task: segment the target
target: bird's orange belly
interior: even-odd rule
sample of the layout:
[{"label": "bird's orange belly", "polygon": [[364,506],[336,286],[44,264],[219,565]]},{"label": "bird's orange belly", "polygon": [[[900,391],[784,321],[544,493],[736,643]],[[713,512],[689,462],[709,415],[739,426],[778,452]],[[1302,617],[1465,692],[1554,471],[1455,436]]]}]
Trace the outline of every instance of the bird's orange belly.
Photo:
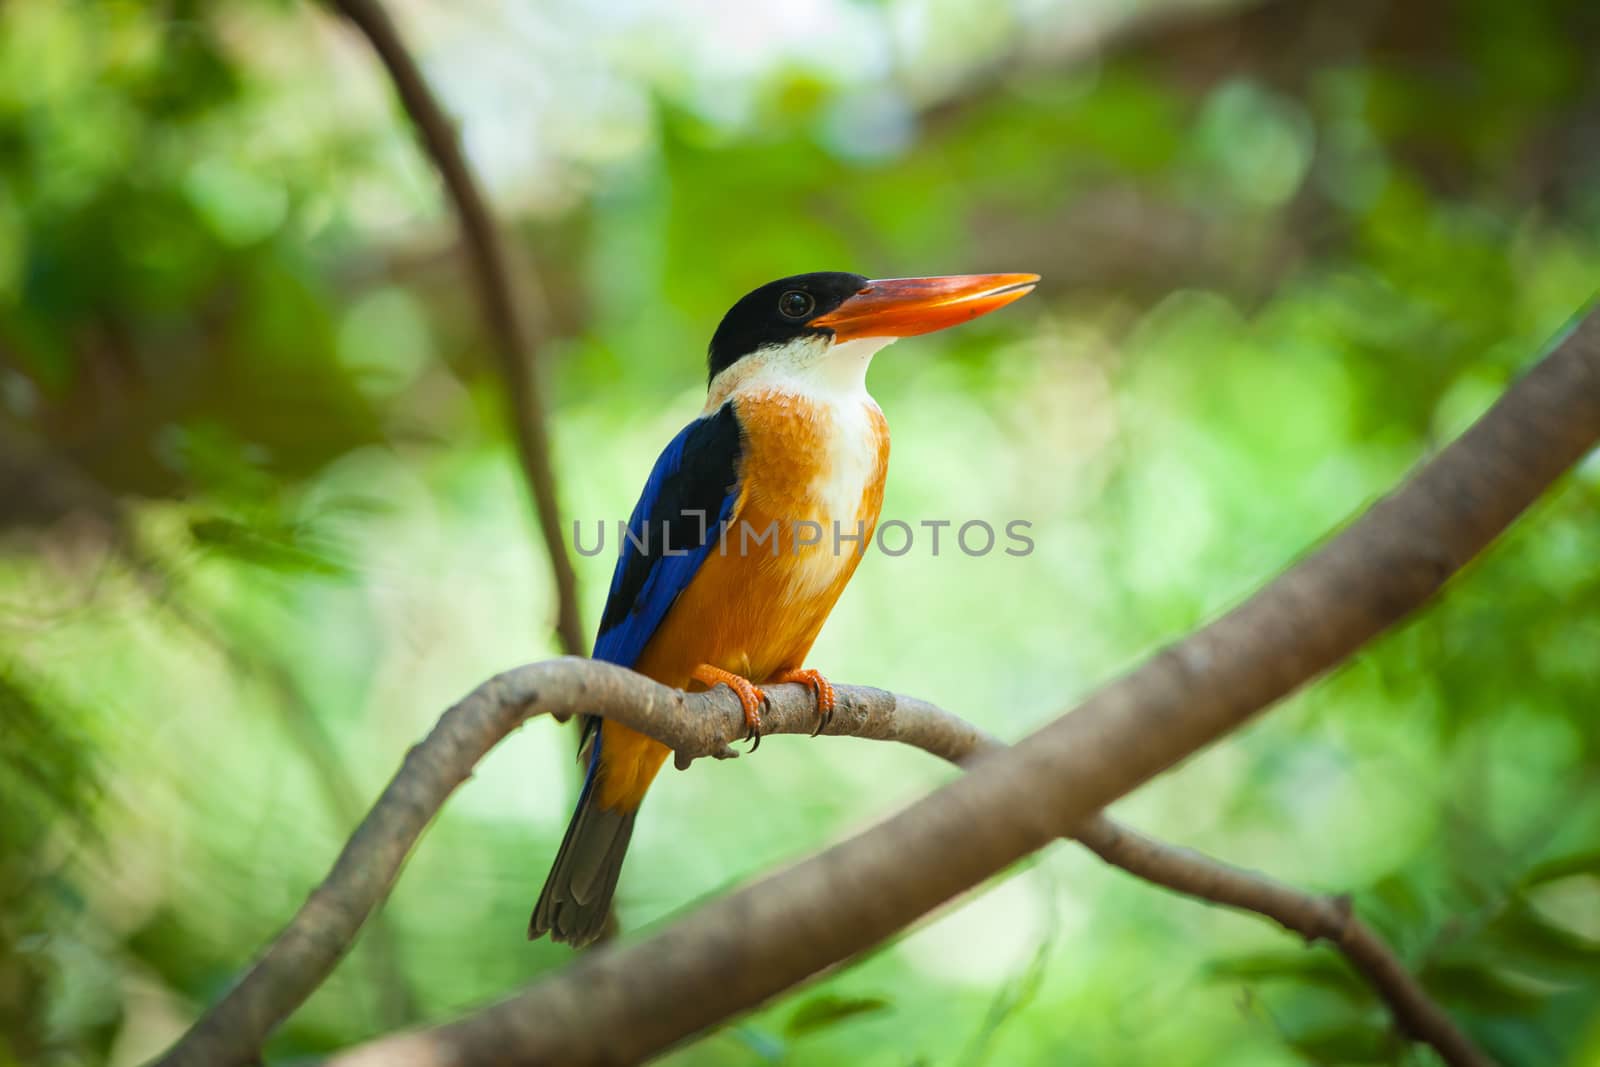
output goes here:
[{"label": "bird's orange belly", "polygon": [[[820,544],[795,546],[796,530],[788,518],[780,519],[774,535],[758,545],[755,538],[769,529],[770,517],[748,509],[722,542],[714,546],[693,582],[683,591],[633,669],[674,688],[703,689],[690,675],[706,663],[760,683],[784,671],[800,667],[860,558],[856,544],[844,541],[836,554],[829,530]],[[636,807],[669,752],[666,746],[615,723],[606,722],[604,730],[605,772],[600,784],[600,803],[607,808]],[[810,541],[816,531],[801,526],[798,537]],[[741,529],[752,531],[741,544]]]},{"label": "bird's orange belly", "polygon": [[[715,544],[695,580],[685,590],[642,655],[636,669],[666,684],[683,687],[696,667],[707,663],[760,682],[783,670],[799,667],[860,558],[848,543],[836,554],[831,543],[795,547],[795,530],[786,528],[788,520],[780,520],[773,537],[765,544],[756,545],[753,535],[741,546],[741,529],[767,530],[769,517],[748,510],[728,532],[725,551]],[[800,530],[801,537],[808,540],[813,531]]]},{"label": "bird's orange belly", "polygon": [[[863,405],[852,420],[802,398],[780,393],[759,393],[739,398],[738,413],[744,432],[741,480],[744,487],[732,523],[668,613],[633,669],[674,688],[704,688],[690,680],[695,669],[705,663],[760,684],[783,671],[799,668],[871,540],[882,505],[888,456],[888,429],[875,405]],[[598,787],[604,808],[635,808],[669,752],[665,745],[608,721],[603,728],[603,772]]]}]

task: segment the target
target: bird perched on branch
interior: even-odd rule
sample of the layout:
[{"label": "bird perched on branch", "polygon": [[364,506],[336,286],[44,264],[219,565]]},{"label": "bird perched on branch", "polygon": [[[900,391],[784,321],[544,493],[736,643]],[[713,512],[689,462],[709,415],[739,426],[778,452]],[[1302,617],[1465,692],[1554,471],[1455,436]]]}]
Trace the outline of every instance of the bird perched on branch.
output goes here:
[{"label": "bird perched on branch", "polygon": [[[671,441],[657,460],[630,520],[594,647],[594,658],[620,664],[672,687],[703,689],[726,684],[740,697],[749,739],[759,744],[764,684],[802,683],[816,696],[819,732],[834,710],[834,689],[819,672],[803,668],[805,657],[873,535],[882,504],[889,448],[888,425],[864,384],[871,356],[897,338],[941,330],[1005,306],[1034,289],[1037,274],[998,274],[879,280],[848,273],[820,272],[783,278],[748,293],[725,315],[709,346],[709,393],[703,412]],[[528,933],[582,946],[603,930],[641,800],[670,750],[665,746],[616,722],[584,718],[587,771],[577,807],[531,919]]]}]

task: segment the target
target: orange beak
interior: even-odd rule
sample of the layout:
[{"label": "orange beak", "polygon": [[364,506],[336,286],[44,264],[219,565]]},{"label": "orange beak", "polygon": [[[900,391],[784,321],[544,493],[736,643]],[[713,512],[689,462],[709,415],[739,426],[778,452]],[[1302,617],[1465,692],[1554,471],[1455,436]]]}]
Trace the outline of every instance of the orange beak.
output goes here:
[{"label": "orange beak", "polygon": [[1016,273],[873,280],[834,310],[811,321],[808,325],[833,329],[836,343],[866,337],[906,337],[932,332],[963,323],[1011,303],[1032,291],[1039,280],[1038,274]]}]

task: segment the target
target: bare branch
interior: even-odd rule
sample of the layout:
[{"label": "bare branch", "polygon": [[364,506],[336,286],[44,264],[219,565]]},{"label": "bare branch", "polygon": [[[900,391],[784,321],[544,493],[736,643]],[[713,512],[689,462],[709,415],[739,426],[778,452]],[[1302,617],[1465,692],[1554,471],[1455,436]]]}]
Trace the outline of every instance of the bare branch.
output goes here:
[{"label": "bare branch", "polygon": [[1353,914],[1349,898],[1312,895],[1278,882],[1262,874],[1234,867],[1192,850],[1153,840],[1102,815],[1090,818],[1076,838],[1105,861],[1140,878],[1192,897],[1265,916],[1309,942],[1325,941],[1340,951],[1385,1003],[1403,1034],[1433,1047],[1450,1067],[1493,1067],[1491,1061],[1429,996],[1380,936]]},{"label": "bare branch", "polygon": [[[289,986],[269,979],[266,971],[297,975],[302,999],[326,977],[398,871],[361,885],[340,880],[340,871],[373,871],[374,854],[354,848],[381,841],[398,826],[415,841],[435,800],[440,804],[483,754],[529,716],[543,712],[564,716],[574,707],[614,707],[613,716],[676,746],[682,767],[702,755],[728,755],[727,745],[743,732],[742,714],[731,694],[721,691],[691,696],[658,686],[610,664],[564,660],[520,668],[490,681],[448,712],[437,729],[407,758],[407,766],[450,764],[443,783],[421,792],[403,788],[404,768],[369,817],[376,830],[364,826],[316,896],[337,897],[343,906],[335,910],[307,906],[294,921],[275,945],[245,983],[230,998],[270,997],[273,1011],[246,1010],[239,1018],[286,1016],[296,1004],[275,997]],[[1347,953],[1387,1002],[1404,1030],[1439,1049],[1448,1063],[1470,1065],[1488,1063],[1429,999],[1391,952],[1337,901],[1308,895],[1193,852],[1157,842],[1100,815],[1087,821],[1078,838],[1108,862],[1148,880],[1215,903],[1260,912],[1310,940],[1328,940]],[[840,709],[828,733],[905,743],[959,765],[1005,746],[991,735],[927,702],[870,688],[840,686]],[[767,718],[768,733],[808,733],[815,719],[810,696],[802,687],[773,687],[774,706]],[[192,1059],[179,1046],[167,1062],[227,1062],[252,1050],[195,1044]],[[220,1031],[233,1034],[241,1019],[226,1020],[229,1000],[212,1011]],[[403,808],[412,819],[380,819],[380,811]],[[425,758],[423,750],[438,751],[440,760]],[[622,689],[613,688],[612,678],[623,678]]]},{"label": "bare branch", "polygon": [[[1354,524],[1230,613],[1160,654],[1012,749],[1000,751],[972,726],[880,691],[845,687],[830,732],[908,742],[952,760],[969,759],[972,772],[876,828],[708,905],[641,943],[593,952],[521,994],[452,1025],[364,1045],[349,1063],[627,1062],[641,1059],[804,980],[876,942],[1057,836],[1095,835],[1095,812],[1336,663],[1430,597],[1600,438],[1600,313],[1591,314],[1466,433]],[[743,723],[734,698],[720,691],[687,695],[621,669],[568,657],[498,675],[449,711],[408,757],[325,880],[247,976],[166,1055],[166,1064],[231,1064],[251,1061],[268,1033],[315,989],[348,949],[367,914],[386,895],[410,849],[433,815],[493,744],[533,714],[599,713],[660,738],[684,758],[727,754]],[[814,708],[804,688],[772,688],[767,732],[797,732],[810,727]],[[1347,928],[1338,938],[1370,976],[1392,984],[1395,972],[1371,938]],[[1259,884],[1238,900],[1261,900]],[[1111,856],[1127,842],[1101,842]]]},{"label": "bare branch", "polygon": [[[362,800],[344,759],[303,691],[295,674],[281,661],[261,652],[249,642],[226,635],[226,625],[177,598],[175,589],[162,592],[162,606],[189,632],[226,660],[237,675],[257,678],[266,689],[284,733],[322,792],[327,811],[341,828],[355,824],[362,814]],[[416,996],[402,966],[398,934],[386,914],[372,914],[363,947],[380,1020],[385,1027],[400,1027],[418,1018]],[[164,571],[156,556],[135,540],[129,548],[130,562],[162,582]]]},{"label": "bare branch", "polygon": [[[401,767],[340,854],[331,871],[245,977],[158,1062],[165,1065],[220,1065],[254,1063],[267,1035],[317,988],[351,947],[363,923],[388,894],[411,848],[438,810],[489,750],[533,715],[548,714],[562,721],[578,713],[605,715],[657,738],[676,750],[680,767],[702,756],[724,757],[735,754],[728,745],[746,732],[739,700],[726,689],[689,695],[614,665],[570,656],[513,669],[490,679],[446,712],[426,738],[409,751]],[[901,701],[882,690],[839,686],[839,705],[827,732],[908,743],[955,761],[993,741],[974,727],[919,701]],[[810,733],[816,722],[813,698],[804,686],[784,685],[767,689],[771,704],[763,716],[764,733]]]},{"label": "bare branch", "polygon": [[699,908],[644,941],[593,952],[523,992],[455,1023],[362,1046],[343,1062],[441,1064],[636,1062],[806,980],[870,947],[1057,836],[1077,834],[1097,810],[1246,721],[1263,708],[1325,671],[1426,601],[1600,438],[1600,314],[1591,314],[1459,439],[1418,470],[1400,489],[1237,608],[1158,655],[1011,749],[974,759],[969,773],[896,816],[834,847]]},{"label": "bare branch", "polygon": [[510,263],[476,180],[461,151],[455,125],[444,112],[379,0],[331,0],[335,7],[365,35],[389,73],[397,93],[441,179],[458,216],[467,255],[494,342],[493,348],[508,392],[510,423],[519,463],[531,493],[535,515],[553,575],[557,599],[557,632],[563,651],[578,656],[589,650],[578,602],[575,572],[562,535],[557,490],[544,414],[545,408],[527,324],[514,294]]}]

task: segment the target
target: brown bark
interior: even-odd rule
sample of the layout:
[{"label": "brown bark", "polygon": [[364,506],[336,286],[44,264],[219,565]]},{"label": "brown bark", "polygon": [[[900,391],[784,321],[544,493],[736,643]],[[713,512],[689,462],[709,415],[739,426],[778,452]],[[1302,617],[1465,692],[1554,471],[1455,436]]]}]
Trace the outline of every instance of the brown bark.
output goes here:
[{"label": "brown bark", "polygon": [[869,948],[1059,835],[1076,835],[1097,810],[1245,722],[1256,713],[1336,664],[1429,599],[1600,438],[1600,313],[1591,313],[1473,426],[1365,515],[1231,612],[1168,648],[1011,749],[976,759],[967,775],[864,833],[702,907],[644,941],[593,953],[509,999],[452,1024],[376,1042],[344,1057],[342,1062],[450,1064],[632,1062],[662,1051]]}]

